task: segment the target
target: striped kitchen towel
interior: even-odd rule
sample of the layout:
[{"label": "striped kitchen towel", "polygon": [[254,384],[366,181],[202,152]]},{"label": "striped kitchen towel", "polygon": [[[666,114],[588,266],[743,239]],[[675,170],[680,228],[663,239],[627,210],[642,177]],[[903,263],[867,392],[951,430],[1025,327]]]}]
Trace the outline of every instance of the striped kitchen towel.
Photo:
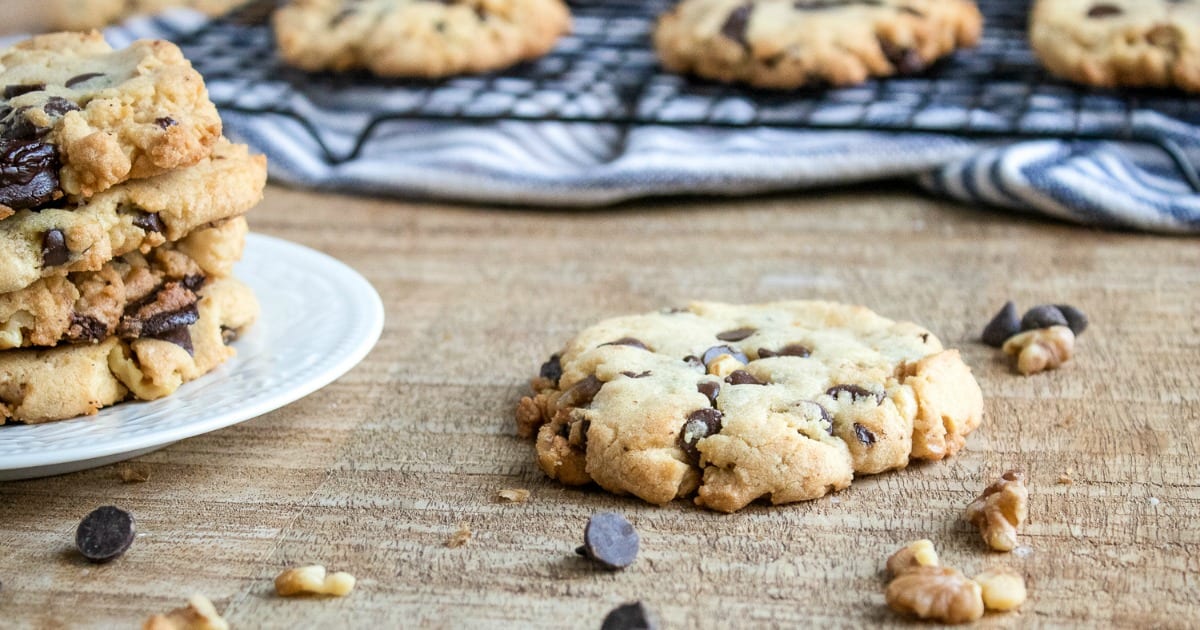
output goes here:
[{"label": "striped kitchen towel", "polygon": [[[762,127],[734,128],[503,120],[484,122],[409,120],[378,123],[360,146],[361,118],[371,112],[373,93],[364,99],[351,94],[328,95],[330,100],[347,99],[345,108],[300,103],[304,120],[256,111],[254,106],[222,110],[227,134],[267,154],[275,181],[326,190],[495,203],[589,208],[640,197],[686,193],[737,195],[911,176],[929,191],[968,203],[1050,216],[1084,225],[1136,229],[1167,233],[1200,233],[1200,193],[1191,186],[1176,162],[1159,146],[1099,140],[980,140],[949,135],[868,131],[824,131]],[[116,47],[142,37],[176,38],[204,24],[200,15],[180,10],[151,19],[134,19],[105,33]],[[1138,125],[1170,141],[1179,160],[1200,166],[1200,128],[1149,112],[1139,112]],[[254,103],[256,87],[209,76],[209,90],[218,102],[235,91],[239,103]],[[264,89],[261,109],[269,109],[275,95]],[[950,106],[944,116],[963,116]]]}]

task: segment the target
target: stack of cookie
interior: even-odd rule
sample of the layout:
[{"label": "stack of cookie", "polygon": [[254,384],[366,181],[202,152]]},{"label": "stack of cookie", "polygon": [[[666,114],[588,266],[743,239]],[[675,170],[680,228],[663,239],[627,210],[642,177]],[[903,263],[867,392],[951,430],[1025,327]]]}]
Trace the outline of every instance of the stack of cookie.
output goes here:
[{"label": "stack of cookie", "polygon": [[63,33],[37,37],[0,52],[0,393],[0,422],[38,423],[95,413],[99,408],[132,398],[150,400],[169,395],[183,383],[209,372],[235,353],[227,344],[257,317],[258,306],[250,290],[229,274],[242,252],[247,226],[242,215],[261,199],[266,176],[264,159],[221,137],[221,122],[201,79],[176,47],[164,41],[142,41],[114,52],[97,33]]}]

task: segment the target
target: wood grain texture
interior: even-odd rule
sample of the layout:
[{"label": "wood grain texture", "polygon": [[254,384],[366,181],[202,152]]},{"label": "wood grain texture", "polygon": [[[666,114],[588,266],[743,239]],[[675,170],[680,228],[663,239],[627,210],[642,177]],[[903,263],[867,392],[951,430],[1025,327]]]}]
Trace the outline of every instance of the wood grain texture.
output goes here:
[{"label": "wood grain texture", "polygon": [[[912,538],[931,537],[947,563],[971,574],[1007,562],[1027,576],[1031,597],[1019,613],[986,616],[983,626],[1188,627],[1200,613],[1200,465],[1196,461],[1200,405],[1200,249],[1193,240],[1087,230],[928,200],[899,187],[753,199],[655,202],[596,212],[555,212],[417,204],[305,193],[272,186],[252,218],[252,228],[329,252],[366,274],[384,298],[388,320],[380,343],[361,365],[329,387],[281,411],[141,457],[150,481],[124,485],[114,466],[54,478],[0,484],[0,625],[21,627],[133,626],[150,614],[176,607],[195,591],[209,596],[234,627],[596,627],[608,609],[626,600],[645,599],[671,627],[907,625],[884,607],[881,571],[887,554]],[[710,514],[682,501],[660,509],[593,490],[563,489],[537,471],[531,444],[514,437],[513,408],[540,362],[578,329],[604,317],[677,304],[691,298],[744,302],[791,298],[820,298],[862,303],[888,316],[917,320],[963,351],[986,393],[986,421],[957,459],[863,479],[831,498],[777,508],[755,505],[735,515]],[[1093,318],[1075,360],[1062,370],[1027,378],[1016,375],[1000,353],[975,341],[983,324],[1008,297],[1024,307],[1043,302],[1076,303]],[[1028,470],[1033,504],[1019,554],[990,554],[960,513],[994,476],[1015,465]],[[603,508],[621,511],[639,528],[644,549],[633,567],[618,574],[597,570],[574,554],[588,515]],[[110,565],[89,566],[71,551],[74,527],[88,510],[113,502],[136,513],[141,534],[130,552]],[[360,585],[347,599],[284,600],[273,595],[272,579],[283,567],[315,562],[356,575]],[[503,504],[495,493],[511,486],[532,491],[528,504]],[[474,532],[467,547],[444,545],[462,523]],[[1074,484],[1055,483],[1068,470]]]}]

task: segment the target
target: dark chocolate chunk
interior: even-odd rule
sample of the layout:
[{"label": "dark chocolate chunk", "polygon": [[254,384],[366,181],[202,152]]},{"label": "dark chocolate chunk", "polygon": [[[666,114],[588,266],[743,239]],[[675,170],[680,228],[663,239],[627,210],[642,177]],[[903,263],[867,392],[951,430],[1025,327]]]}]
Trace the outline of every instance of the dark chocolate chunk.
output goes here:
[{"label": "dark chocolate chunk", "polygon": [[76,546],[80,553],[89,560],[96,563],[108,562],[122,555],[133,543],[136,531],[134,518],[130,513],[115,506],[101,506],[83,518],[76,531]]},{"label": "dark chocolate chunk", "polygon": [[1064,326],[1068,326],[1069,322],[1061,311],[1056,307],[1052,305],[1038,305],[1028,310],[1021,319],[1021,329],[1024,331],[1047,328],[1058,325]]},{"label": "dark chocolate chunk", "polygon": [[647,370],[637,373],[630,371],[622,371],[621,374],[630,378],[643,378],[651,375],[653,373],[649,370]]},{"label": "dark chocolate chunk", "polygon": [[903,75],[909,75],[919,73],[927,67],[917,48],[898,46],[881,38],[879,41],[882,51],[897,73]]},{"label": "dark chocolate chunk", "polygon": [[775,351],[764,348],[758,348],[758,358],[762,359],[781,356],[808,357],[811,355],[810,349],[800,344],[793,343],[787,345],[780,349]]},{"label": "dark chocolate chunk", "polygon": [[158,338],[175,330],[189,326],[198,321],[198,307],[194,303],[175,311],[158,313],[142,321],[140,330],[141,336]]},{"label": "dark chocolate chunk", "polygon": [[639,548],[639,537],[635,529],[622,515],[612,512],[599,512],[590,518],[584,533],[584,555],[609,569],[622,569],[632,564],[636,558]]},{"label": "dark chocolate chunk", "polygon": [[[25,142],[39,139],[49,131],[49,127],[41,127],[33,123],[25,114],[31,106],[22,106],[10,112],[0,132],[0,136],[3,140]],[[5,152],[11,148],[6,145]]]},{"label": "dark chocolate chunk", "polygon": [[67,340],[75,342],[96,342],[110,335],[109,325],[91,316],[72,313],[66,334]]},{"label": "dark chocolate chunk", "polygon": [[697,384],[697,389],[700,393],[705,395],[709,399],[711,406],[716,407],[720,389],[720,384],[714,381],[704,381]]},{"label": "dark chocolate chunk", "polygon": [[863,444],[867,446],[872,446],[876,442],[876,438],[875,434],[861,424],[855,423],[853,426],[857,439]]},{"label": "dark chocolate chunk", "polygon": [[555,353],[544,363],[540,366],[539,376],[550,381],[556,388],[562,375],[561,358],[559,354]]},{"label": "dark chocolate chunk", "polygon": [[180,326],[156,335],[151,335],[152,338],[172,343],[184,349],[189,355],[194,356],[194,348],[190,330],[185,326]]},{"label": "dark chocolate chunk", "polygon": [[57,153],[52,145],[36,141],[0,143],[0,204],[15,209],[34,208],[60,196],[58,171],[60,164]]},{"label": "dark chocolate chunk", "polygon": [[877,404],[882,403],[884,396],[882,393],[876,393],[858,385],[848,384],[840,384],[830,388],[825,392],[836,400],[841,392],[848,392],[851,396],[852,402],[857,402],[864,399],[871,398],[875,400]]},{"label": "dark chocolate chunk", "polygon": [[625,337],[614,341],[602,344],[600,346],[620,345],[633,347],[645,350],[649,350],[645,344],[636,338],[629,337]]},{"label": "dark chocolate chunk", "polygon": [[748,47],[748,43],[746,37],[750,15],[754,6],[750,2],[737,7],[732,10],[720,29],[720,34],[744,47]]},{"label": "dark chocolate chunk", "polygon": [[1014,302],[1009,300],[984,328],[981,336],[983,343],[995,347],[1001,347],[1007,339],[1021,331],[1021,323]]},{"label": "dark chocolate chunk", "polygon": [[686,453],[693,463],[698,463],[700,459],[700,453],[697,446],[698,441],[721,431],[723,424],[723,414],[718,410],[710,407],[697,410],[691,413],[681,429],[678,439],[678,445]]},{"label": "dark chocolate chunk", "polygon": [[237,340],[240,335],[239,330],[221,325],[221,335],[222,341],[226,346]]},{"label": "dark chocolate chunk", "polygon": [[179,282],[187,289],[195,292],[201,288],[207,278],[202,274],[190,274],[183,277]]},{"label": "dark chocolate chunk", "polygon": [[42,245],[42,255],[43,267],[50,267],[62,265],[68,262],[70,253],[65,242],[65,237],[62,231],[58,229],[51,229],[43,234]]},{"label": "dark chocolate chunk", "polygon": [[79,111],[80,109],[78,105],[71,101],[61,97],[55,96],[48,99],[42,108],[44,112],[53,116],[61,116],[72,111]]},{"label": "dark chocolate chunk", "polygon": [[1086,330],[1089,321],[1085,313],[1075,307],[1068,305],[1054,305],[1062,314],[1067,321],[1067,324],[1074,334],[1077,336]]},{"label": "dark chocolate chunk", "polygon": [[1086,15],[1090,18],[1101,18],[1122,15],[1124,12],[1122,8],[1113,4],[1101,3],[1093,5],[1088,11]]},{"label": "dark chocolate chunk", "polygon": [[6,85],[3,90],[3,98],[10,99],[29,93],[44,90],[46,86],[45,83],[38,83],[34,84],[18,84]]},{"label": "dark chocolate chunk", "polygon": [[743,363],[749,363],[747,356],[743,353],[725,345],[711,347],[704,352],[701,360],[706,367],[721,355],[726,354],[730,355],[734,358]]},{"label": "dark chocolate chunk", "polygon": [[589,404],[602,387],[604,383],[594,375],[590,375],[575,384],[561,395],[557,403],[560,408],[569,407],[581,407]]},{"label": "dark chocolate chunk", "polygon": [[83,83],[91,79],[104,76],[103,73],[94,72],[92,73],[88,73],[77,75],[69,79],[65,82],[65,86],[69,88],[73,87],[78,84]]},{"label": "dark chocolate chunk", "polygon": [[758,380],[755,376],[744,370],[736,370],[732,372],[724,379],[726,383],[734,385],[766,385],[763,381]]},{"label": "dark chocolate chunk", "polygon": [[170,127],[174,126],[178,124],[173,118],[169,117],[160,117],[155,119],[155,122],[157,126],[164,130]]},{"label": "dark chocolate chunk", "polygon": [[641,601],[621,605],[608,613],[602,623],[601,630],[658,630],[659,626],[653,614]]},{"label": "dark chocolate chunk", "polygon": [[724,341],[734,342],[743,340],[752,335],[756,332],[756,329],[747,327],[725,331],[716,335],[717,339]]}]

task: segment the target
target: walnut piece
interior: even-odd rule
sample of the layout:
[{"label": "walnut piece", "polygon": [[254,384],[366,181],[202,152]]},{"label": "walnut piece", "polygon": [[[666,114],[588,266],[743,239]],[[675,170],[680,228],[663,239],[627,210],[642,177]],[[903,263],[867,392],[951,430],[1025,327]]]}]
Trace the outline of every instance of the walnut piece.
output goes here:
[{"label": "walnut piece", "polygon": [[275,585],[277,594],[285,597],[299,595],[330,595],[340,597],[349,594],[355,586],[356,581],[353,575],[343,572],[337,572],[328,574],[325,567],[318,565],[313,565],[288,569],[279,574],[275,579]]},{"label": "walnut piece", "polygon": [[473,533],[467,524],[460,524],[458,529],[445,543],[448,548],[458,548],[467,545]]},{"label": "walnut piece", "polygon": [[1000,551],[1010,551],[1016,547],[1018,530],[1027,518],[1028,491],[1024,481],[1024,473],[1018,470],[1011,470],[1004,473],[999,480],[988,486],[980,496],[966,508],[965,515],[966,519],[980,529],[981,537],[992,549]]},{"label": "walnut piece", "polygon": [[144,621],[143,630],[228,630],[229,626],[225,621],[216,611],[212,603],[205,597],[201,595],[195,595],[189,599],[187,606],[175,609],[165,614],[157,614]]},{"label": "walnut piece", "polygon": [[888,558],[886,566],[891,576],[895,577],[919,567],[939,567],[939,558],[931,541],[927,539],[922,539],[911,542]]},{"label": "walnut piece", "polygon": [[910,569],[895,578],[887,587],[886,600],[889,607],[896,612],[911,614],[921,619],[933,620],[949,624],[962,623],[977,620],[983,615],[984,609],[980,585],[965,576],[958,570],[946,567],[928,566],[919,566]]},{"label": "walnut piece", "polygon": [[981,588],[984,605],[988,610],[1009,611],[1016,609],[1026,600],[1027,596],[1024,578],[1010,567],[1001,566],[987,570],[974,578]]},{"label": "walnut piece", "polygon": [[1024,375],[1029,375],[1049,369],[1056,369],[1073,357],[1075,336],[1069,327],[1058,325],[1047,328],[1030,330],[1011,337],[1003,344],[1003,350],[1006,354],[1017,356],[1017,370]]},{"label": "walnut piece", "polygon": [[499,491],[497,495],[502,501],[510,503],[523,503],[527,502],[531,494],[529,490],[518,488],[507,488]]},{"label": "walnut piece", "polygon": [[729,354],[722,354],[707,364],[707,374],[714,375],[723,378],[736,371],[747,367],[741,361]]}]

